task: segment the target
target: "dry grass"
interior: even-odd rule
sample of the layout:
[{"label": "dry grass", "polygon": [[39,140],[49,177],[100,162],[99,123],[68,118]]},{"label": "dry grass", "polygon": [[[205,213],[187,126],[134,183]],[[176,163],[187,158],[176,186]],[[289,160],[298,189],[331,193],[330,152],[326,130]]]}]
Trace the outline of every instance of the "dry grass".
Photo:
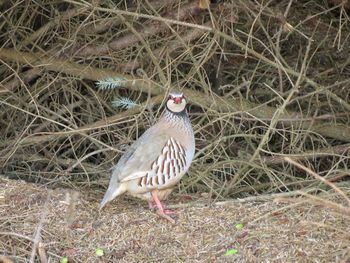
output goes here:
[{"label": "dry grass", "polygon": [[[2,4],[4,22],[0,26],[0,73],[3,78],[0,82],[0,164],[6,176],[55,186],[100,188],[107,185],[111,167],[129,144],[154,122],[161,112],[164,95],[170,88],[181,88],[191,101],[190,112],[196,135],[196,156],[188,175],[179,186],[182,193],[206,192],[218,199],[243,197],[250,194],[282,192],[306,188],[312,189],[320,185],[318,180],[286,162],[285,157],[291,158],[334,183],[341,183],[349,176],[350,108],[349,70],[350,36],[350,23],[344,5],[315,4],[309,1],[287,2],[272,1],[267,4],[261,2],[239,1],[211,4],[209,10],[199,8],[197,1],[164,1],[96,2],[94,7],[83,1],[50,2],[39,4],[29,1],[19,2],[16,9],[7,3]],[[102,91],[97,89],[94,81],[114,76],[122,80],[121,88]],[[111,102],[118,95],[134,100],[142,106],[127,110],[113,107]]]},{"label": "dry grass", "polygon": [[[349,239],[346,223],[349,217],[350,117],[350,25],[348,1],[217,1],[201,9],[197,0],[188,2],[179,0],[121,1],[34,1],[0,1],[0,173],[9,178],[26,180],[39,186],[2,180],[4,194],[0,224],[2,248],[22,261],[41,253],[40,261],[44,262],[43,244],[48,257],[55,260],[68,253],[77,261],[96,261],[93,251],[99,245],[108,251],[102,260],[162,261],[216,261],[345,262],[350,256],[345,249]],[[195,203],[179,204],[181,212],[175,227],[147,211],[139,202],[120,200],[97,216],[96,205],[108,182],[111,168],[129,144],[160,116],[165,93],[172,88],[182,89],[191,102],[189,110],[196,136],[196,156],[191,168],[178,187],[173,203],[178,204],[184,194],[194,196]],[[115,76],[122,83],[117,89],[98,90],[95,81]],[[111,103],[115,97],[127,97],[141,105],[130,109],[114,108]],[[309,201],[296,204],[290,199],[287,204],[271,202],[272,197],[301,197]],[[253,202],[234,202],[227,206],[201,207],[207,203],[225,202],[230,199],[244,198]],[[233,224],[242,221],[247,222],[246,237],[236,231]],[[233,245],[240,251],[233,259],[223,256],[225,250]],[[78,199],[69,207],[66,192],[80,192]],[[53,191],[49,200],[46,186]],[[154,251],[150,247],[154,244],[159,244]],[[44,207],[47,200],[47,216]]]},{"label": "dry grass", "polygon": [[[198,196],[192,196],[192,202],[182,200],[183,204],[189,207],[178,209],[175,225],[161,218],[146,209],[146,204],[136,200],[118,199],[99,214],[97,208],[100,196],[91,190],[78,194],[66,189],[52,190],[23,182],[0,179],[0,207],[1,213],[0,252],[18,262],[27,262],[33,247],[33,240],[41,217],[44,212],[44,204],[50,191],[47,213],[41,231],[41,243],[49,262],[57,262],[62,256],[67,256],[71,262],[345,262],[350,262],[350,234],[349,218],[321,205],[310,204],[306,198],[289,199],[282,201],[232,201],[199,207],[206,204],[206,200]],[[103,248],[105,255],[99,259],[95,255],[95,248]],[[238,254],[231,256],[225,256],[225,252],[232,248],[238,249]],[[245,223],[243,231],[235,228],[236,223]],[[180,204],[179,197],[168,201]],[[333,201],[342,202],[339,197],[334,196]]]}]

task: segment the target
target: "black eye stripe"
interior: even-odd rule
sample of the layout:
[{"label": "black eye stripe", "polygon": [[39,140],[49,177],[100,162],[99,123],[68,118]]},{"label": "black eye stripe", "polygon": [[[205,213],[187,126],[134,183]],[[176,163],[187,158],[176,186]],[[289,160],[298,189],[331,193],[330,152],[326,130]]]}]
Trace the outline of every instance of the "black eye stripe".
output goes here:
[{"label": "black eye stripe", "polygon": [[168,96],[168,101],[170,100],[175,101],[173,102],[180,101],[181,103],[185,102],[186,104],[186,99],[184,95],[182,94],[176,94],[175,96],[170,94]]}]

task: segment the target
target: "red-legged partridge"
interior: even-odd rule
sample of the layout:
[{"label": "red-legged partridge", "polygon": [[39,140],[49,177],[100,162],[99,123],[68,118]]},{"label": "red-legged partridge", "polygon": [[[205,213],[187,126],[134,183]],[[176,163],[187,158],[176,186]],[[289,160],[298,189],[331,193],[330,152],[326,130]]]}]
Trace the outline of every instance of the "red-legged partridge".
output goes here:
[{"label": "red-legged partridge", "polygon": [[164,200],[168,196],[179,181],[189,168],[193,158],[195,150],[195,142],[193,130],[188,115],[186,108],[187,103],[182,93],[178,92],[171,92],[168,98],[165,111],[157,123],[151,127],[135,142],[130,147],[124,154],[114,168],[110,181],[108,189],[100,205],[100,209],[104,207],[106,203],[118,196],[126,192],[134,196],[147,200],[149,203],[150,208],[157,207],[159,213],[163,215],[173,213],[169,210],[166,210],[160,200]]}]

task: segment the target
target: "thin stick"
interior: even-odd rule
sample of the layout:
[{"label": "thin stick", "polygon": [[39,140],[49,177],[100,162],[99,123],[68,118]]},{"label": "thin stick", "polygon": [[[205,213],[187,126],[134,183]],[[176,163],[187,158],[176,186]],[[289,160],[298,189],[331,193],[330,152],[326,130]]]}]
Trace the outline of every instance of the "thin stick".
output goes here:
[{"label": "thin stick", "polygon": [[[36,232],[34,239],[34,243],[30,259],[29,260],[30,263],[34,263],[36,253],[40,243],[41,243],[41,232],[43,225],[43,224],[48,213],[48,206],[51,194],[51,193],[49,190],[43,209],[41,216]],[[47,262],[42,262],[45,263]]]},{"label": "thin stick", "polygon": [[46,263],[48,262],[46,253],[44,244],[41,242],[39,242],[38,247],[38,252],[41,263]]},{"label": "thin stick", "polygon": [[28,240],[32,242],[34,242],[34,239],[31,238],[27,236],[13,232],[0,232],[0,237],[1,235],[6,236],[13,236],[21,238]]},{"label": "thin stick", "polygon": [[350,201],[349,197],[346,196],[344,192],[340,190],[337,186],[319,175],[310,169],[299,163],[295,161],[288,157],[284,157],[284,160],[297,167],[303,170],[309,174],[313,176],[317,179],[326,184],[332,188],[347,201],[350,206]]},{"label": "thin stick", "polygon": [[114,14],[131,16],[133,17],[150,19],[151,20],[163,22],[169,24],[173,24],[180,25],[188,27],[200,29],[208,31],[212,30],[212,28],[207,26],[185,22],[169,18],[160,17],[152,15],[143,14],[135,12],[131,12],[123,10],[117,9],[105,8],[93,6],[93,5],[87,2],[83,1],[79,2],[71,0],[65,0],[65,2],[92,8],[96,11],[100,11]]},{"label": "thin stick", "polygon": [[[273,200],[277,198],[288,197],[300,196],[301,194],[302,196],[301,191],[298,190],[282,193],[269,194],[256,196],[251,196],[244,198],[235,199],[233,200],[221,201],[209,204],[212,206],[225,206],[236,205],[240,203],[257,202],[264,202]],[[173,209],[179,208],[200,207],[207,207],[209,203],[189,202],[187,203],[177,204],[171,205],[167,205],[168,208]],[[311,192],[319,190],[319,188],[311,188],[306,190],[308,191],[306,192]]]},{"label": "thin stick", "polygon": [[67,168],[66,172],[71,172],[76,166],[81,165],[83,161],[91,156],[95,155],[102,152],[109,150],[110,149],[102,148],[104,149],[100,149],[92,152],[78,159],[74,164]]}]

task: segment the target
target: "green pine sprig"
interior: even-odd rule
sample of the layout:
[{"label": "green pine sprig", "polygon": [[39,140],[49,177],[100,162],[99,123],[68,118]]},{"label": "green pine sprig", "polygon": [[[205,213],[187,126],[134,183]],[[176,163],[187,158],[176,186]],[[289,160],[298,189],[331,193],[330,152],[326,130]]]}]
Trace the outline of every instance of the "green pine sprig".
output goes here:
[{"label": "green pine sprig", "polygon": [[136,107],[141,106],[138,103],[126,97],[118,97],[112,101],[112,106],[116,108],[130,109]]},{"label": "green pine sprig", "polygon": [[98,88],[103,90],[104,89],[113,89],[121,87],[123,83],[124,79],[119,77],[112,77],[101,80],[98,80],[96,83],[96,84]]}]

